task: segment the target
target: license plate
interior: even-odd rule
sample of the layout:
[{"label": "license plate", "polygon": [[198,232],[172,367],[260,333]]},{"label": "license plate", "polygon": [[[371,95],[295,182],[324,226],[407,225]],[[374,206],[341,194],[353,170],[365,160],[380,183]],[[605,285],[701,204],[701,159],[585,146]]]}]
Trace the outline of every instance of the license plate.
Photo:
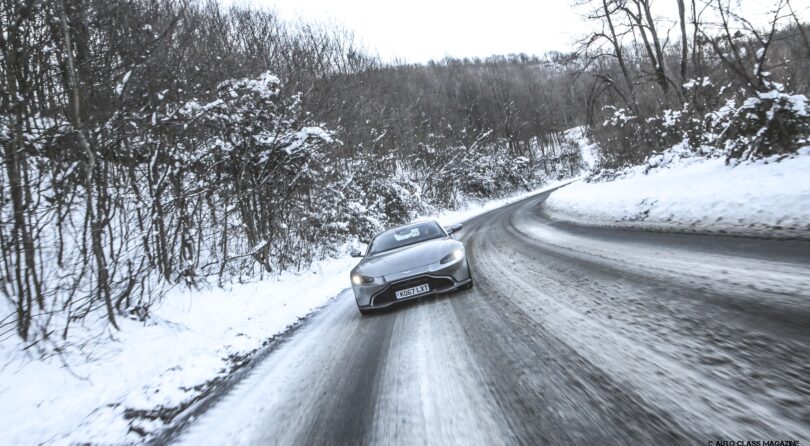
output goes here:
[{"label": "license plate", "polygon": [[414,296],[425,293],[430,291],[428,283],[423,285],[395,292],[396,299],[402,299]]}]

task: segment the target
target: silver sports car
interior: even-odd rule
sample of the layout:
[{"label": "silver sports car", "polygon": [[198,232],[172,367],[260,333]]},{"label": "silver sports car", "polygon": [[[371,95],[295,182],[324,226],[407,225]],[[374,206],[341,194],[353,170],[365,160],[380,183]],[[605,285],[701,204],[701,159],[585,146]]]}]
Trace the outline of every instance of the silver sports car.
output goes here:
[{"label": "silver sports car", "polygon": [[407,225],[377,234],[372,240],[365,255],[356,250],[351,253],[355,257],[363,257],[362,261],[351,271],[351,281],[359,311],[364,315],[375,309],[387,307],[399,302],[418,298],[428,295],[445,293],[462,289],[472,288],[473,282],[465,254],[464,244],[450,235],[463,227],[459,224],[446,229],[433,220]]}]

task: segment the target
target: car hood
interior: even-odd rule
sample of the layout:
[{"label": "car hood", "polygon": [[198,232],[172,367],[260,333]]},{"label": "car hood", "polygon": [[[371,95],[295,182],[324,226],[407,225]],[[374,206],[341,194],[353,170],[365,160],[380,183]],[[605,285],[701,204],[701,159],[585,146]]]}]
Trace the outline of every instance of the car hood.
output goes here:
[{"label": "car hood", "polygon": [[454,249],[460,248],[463,244],[451,238],[440,238],[418,243],[378,254],[366,258],[354,269],[357,273],[368,276],[377,277],[396,275],[405,271],[436,263]]}]

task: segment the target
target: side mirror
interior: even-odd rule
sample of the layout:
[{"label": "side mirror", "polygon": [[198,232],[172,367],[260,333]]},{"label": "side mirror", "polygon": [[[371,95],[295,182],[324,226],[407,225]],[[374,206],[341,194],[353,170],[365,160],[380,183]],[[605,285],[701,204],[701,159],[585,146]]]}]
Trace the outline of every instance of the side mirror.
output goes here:
[{"label": "side mirror", "polygon": [[459,231],[462,230],[463,226],[462,224],[454,224],[449,228],[451,229],[451,233],[454,233]]},{"label": "side mirror", "polygon": [[359,258],[363,257],[363,255],[359,250],[355,249],[354,248],[351,252],[351,257]]}]

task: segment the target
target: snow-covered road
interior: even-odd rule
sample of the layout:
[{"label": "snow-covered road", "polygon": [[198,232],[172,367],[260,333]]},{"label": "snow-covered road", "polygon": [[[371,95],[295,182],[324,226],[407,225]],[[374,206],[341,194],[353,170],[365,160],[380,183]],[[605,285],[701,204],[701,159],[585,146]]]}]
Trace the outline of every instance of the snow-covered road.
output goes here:
[{"label": "snow-covered road", "polygon": [[654,233],[582,227],[548,220],[542,210],[547,192],[472,219],[462,232],[477,284],[473,290],[422,302],[370,317],[360,317],[350,294],[344,293],[283,342],[239,384],[184,431],[177,441],[186,444],[701,444],[721,440],[810,440],[810,243]]}]

